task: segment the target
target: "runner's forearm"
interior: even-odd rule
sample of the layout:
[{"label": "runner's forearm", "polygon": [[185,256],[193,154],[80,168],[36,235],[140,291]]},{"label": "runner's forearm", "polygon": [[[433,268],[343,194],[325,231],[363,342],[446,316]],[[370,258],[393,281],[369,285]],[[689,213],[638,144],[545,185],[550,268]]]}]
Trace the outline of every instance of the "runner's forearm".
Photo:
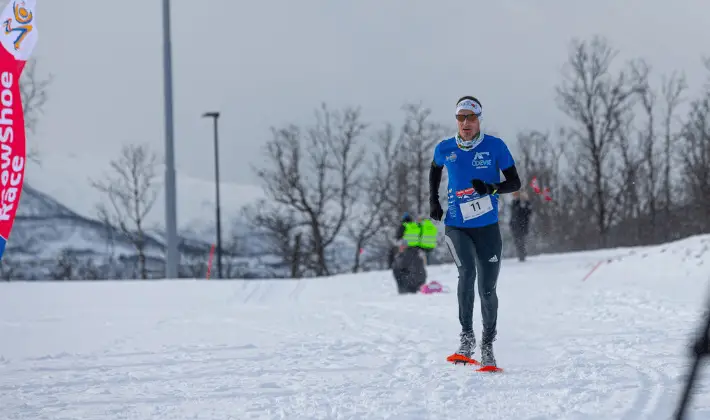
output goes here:
[{"label": "runner's forearm", "polygon": [[429,174],[429,184],[430,200],[434,199],[438,200],[439,196],[439,187],[441,182],[443,167],[437,166],[435,162],[432,161]]},{"label": "runner's forearm", "polygon": [[506,179],[506,180],[500,183],[496,184],[496,193],[500,194],[511,193],[517,191],[521,188],[521,181],[517,172],[515,165],[502,171]]}]

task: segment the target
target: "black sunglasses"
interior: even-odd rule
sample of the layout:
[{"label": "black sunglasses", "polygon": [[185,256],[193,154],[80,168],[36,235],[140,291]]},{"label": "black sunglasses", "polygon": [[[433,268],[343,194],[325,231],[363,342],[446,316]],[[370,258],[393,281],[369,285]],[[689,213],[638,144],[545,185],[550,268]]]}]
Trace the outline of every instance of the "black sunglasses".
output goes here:
[{"label": "black sunglasses", "polygon": [[476,121],[478,118],[479,117],[475,114],[458,114],[457,113],[456,118],[459,122],[463,122],[470,118],[473,120],[471,121]]}]

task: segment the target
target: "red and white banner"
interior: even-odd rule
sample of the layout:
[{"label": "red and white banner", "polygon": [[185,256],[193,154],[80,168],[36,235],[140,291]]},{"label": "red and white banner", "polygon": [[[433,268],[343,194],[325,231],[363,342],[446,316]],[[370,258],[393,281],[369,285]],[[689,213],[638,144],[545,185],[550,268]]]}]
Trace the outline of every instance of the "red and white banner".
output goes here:
[{"label": "red and white banner", "polygon": [[0,259],[3,254],[12,229],[23,186],[26,155],[26,142],[23,109],[20,90],[20,76],[37,42],[38,36],[35,10],[36,0],[10,0],[0,16],[1,27],[0,32],[0,40],[3,48],[0,48]]}]

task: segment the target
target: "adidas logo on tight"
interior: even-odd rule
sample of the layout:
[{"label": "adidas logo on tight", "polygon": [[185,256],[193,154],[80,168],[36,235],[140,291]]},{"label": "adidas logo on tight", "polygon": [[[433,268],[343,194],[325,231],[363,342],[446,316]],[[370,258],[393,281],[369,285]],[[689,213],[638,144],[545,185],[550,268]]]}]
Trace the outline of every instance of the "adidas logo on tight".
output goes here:
[{"label": "adidas logo on tight", "polygon": [[498,262],[498,260],[497,255],[495,255],[487,261],[491,262]]}]

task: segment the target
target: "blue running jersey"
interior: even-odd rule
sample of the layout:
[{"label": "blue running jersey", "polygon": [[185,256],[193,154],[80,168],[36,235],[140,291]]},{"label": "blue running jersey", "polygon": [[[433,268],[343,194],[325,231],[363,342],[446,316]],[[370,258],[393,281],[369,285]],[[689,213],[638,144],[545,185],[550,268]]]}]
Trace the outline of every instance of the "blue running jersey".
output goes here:
[{"label": "blue running jersey", "polygon": [[434,161],[437,166],[446,166],[448,177],[448,207],[444,222],[446,226],[463,227],[477,227],[486,226],[498,222],[498,194],[481,196],[474,191],[471,181],[476,178],[488,183],[501,183],[501,171],[511,167],[515,164],[514,160],[506,144],[499,138],[481,133],[482,139],[476,142],[472,150],[466,151],[459,148],[456,141],[456,137],[451,137],[440,142],[436,147],[434,153]]}]

